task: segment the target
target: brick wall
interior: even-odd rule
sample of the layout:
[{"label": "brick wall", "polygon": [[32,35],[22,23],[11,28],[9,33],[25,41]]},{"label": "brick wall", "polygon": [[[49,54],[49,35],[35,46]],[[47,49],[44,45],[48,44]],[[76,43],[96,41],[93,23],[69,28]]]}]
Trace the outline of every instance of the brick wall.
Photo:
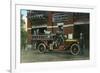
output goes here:
[{"label": "brick wall", "polygon": [[28,43],[31,43],[32,39],[32,30],[31,32],[32,25],[30,21],[29,16],[32,14],[28,13],[27,16],[28,14],[27,19],[27,26],[28,38]]}]

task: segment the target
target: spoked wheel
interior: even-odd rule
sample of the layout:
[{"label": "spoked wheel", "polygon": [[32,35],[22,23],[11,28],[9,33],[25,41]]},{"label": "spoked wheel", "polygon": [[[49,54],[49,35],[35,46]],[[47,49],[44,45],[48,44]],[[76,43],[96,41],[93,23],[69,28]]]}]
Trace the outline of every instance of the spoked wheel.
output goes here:
[{"label": "spoked wheel", "polygon": [[38,46],[38,49],[40,53],[45,53],[46,51],[46,45],[44,43],[40,43]]},{"label": "spoked wheel", "polygon": [[71,54],[74,55],[78,55],[80,52],[80,48],[78,44],[72,44],[71,48],[70,49]]}]

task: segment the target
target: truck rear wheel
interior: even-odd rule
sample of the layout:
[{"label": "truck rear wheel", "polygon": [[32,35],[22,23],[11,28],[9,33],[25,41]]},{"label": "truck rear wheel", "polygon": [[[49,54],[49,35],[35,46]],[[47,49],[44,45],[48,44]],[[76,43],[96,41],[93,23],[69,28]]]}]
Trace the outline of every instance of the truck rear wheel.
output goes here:
[{"label": "truck rear wheel", "polygon": [[46,45],[44,43],[40,43],[38,46],[38,49],[40,53],[45,53],[46,51]]},{"label": "truck rear wheel", "polygon": [[70,50],[71,54],[74,55],[78,55],[80,52],[80,48],[78,44],[72,44]]}]

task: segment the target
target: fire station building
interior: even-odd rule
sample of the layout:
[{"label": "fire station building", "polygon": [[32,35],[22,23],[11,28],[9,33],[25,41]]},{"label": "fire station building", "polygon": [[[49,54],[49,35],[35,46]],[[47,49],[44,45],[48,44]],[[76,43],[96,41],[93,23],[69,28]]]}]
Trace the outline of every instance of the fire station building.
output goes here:
[{"label": "fire station building", "polygon": [[[31,43],[32,39],[32,35],[35,35],[37,31],[38,32],[40,33],[38,34],[43,34],[45,29],[46,30],[53,32],[51,33],[56,33],[58,30],[58,25],[61,25],[59,24],[63,25],[63,30],[65,31],[63,31],[65,35],[69,38],[74,39],[72,38],[79,39],[81,38],[79,37],[83,37],[85,41],[85,47],[88,48],[89,48],[89,24],[90,26],[89,19],[89,13],[85,13],[71,12],[63,12],[47,11],[41,11],[27,10],[27,22],[28,38],[28,42]],[[68,36],[71,35],[71,37]]]}]

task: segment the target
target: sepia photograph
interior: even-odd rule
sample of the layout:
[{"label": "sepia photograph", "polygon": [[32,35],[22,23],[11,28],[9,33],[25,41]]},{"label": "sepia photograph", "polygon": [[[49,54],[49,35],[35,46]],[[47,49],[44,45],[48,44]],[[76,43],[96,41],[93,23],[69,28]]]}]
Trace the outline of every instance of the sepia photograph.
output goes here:
[{"label": "sepia photograph", "polygon": [[66,61],[70,61],[85,60],[89,60],[90,58],[90,13],[86,12],[76,12],[58,11],[54,11],[38,10],[24,9],[20,9],[20,44],[20,63],[26,63],[43,62],[49,62]]}]

